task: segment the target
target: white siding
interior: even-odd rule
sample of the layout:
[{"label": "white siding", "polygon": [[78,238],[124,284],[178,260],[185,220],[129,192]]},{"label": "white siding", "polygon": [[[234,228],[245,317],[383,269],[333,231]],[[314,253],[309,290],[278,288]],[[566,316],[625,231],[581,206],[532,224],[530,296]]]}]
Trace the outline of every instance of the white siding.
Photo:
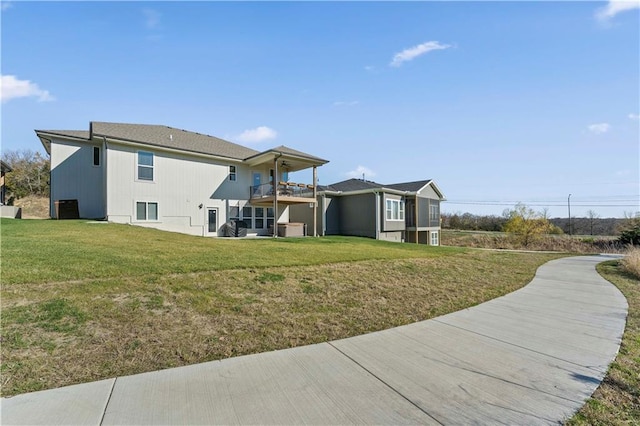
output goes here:
[{"label": "white siding", "polygon": [[[228,219],[228,213],[231,206],[243,207],[248,203],[253,170],[242,164],[233,162],[226,163],[196,156],[158,151],[148,147],[140,149],[124,145],[109,143],[108,148],[108,217],[110,221],[125,223],[196,235],[212,235],[207,232],[207,208],[218,208],[217,219],[218,230]],[[137,152],[140,150],[154,153],[154,178],[152,182],[137,180]],[[158,221],[136,221],[136,202],[149,202],[158,203]],[[229,181],[229,165],[236,165],[236,181]],[[288,208],[281,212],[281,220],[288,220]],[[250,230],[250,234],[263,233],[267,230]],[[268,178],[268,169],[264,173]]]},{"label": "white siding", "polygon": [[[53,140],[51,144],[51,194],[50,198],[51,204],[51,216],[55,217],[54,202],[60,200],[77,199],[80,218],[105,218],[103,177],[104,169],[101,144],[78,143],[61,140]],[[100,147],[101,161],[99,166],[93,166],[93,147]]]}]

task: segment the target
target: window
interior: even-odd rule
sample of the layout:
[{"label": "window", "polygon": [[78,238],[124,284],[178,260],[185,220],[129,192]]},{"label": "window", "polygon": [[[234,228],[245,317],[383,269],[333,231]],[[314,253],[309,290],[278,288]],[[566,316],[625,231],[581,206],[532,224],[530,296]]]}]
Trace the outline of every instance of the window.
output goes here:
[{"label": "window", "polygon": [[262,207],[255,207],[255,228],[258,229],[263,229],[264,227],[264,208]]},{"label": "window", "polygon": [[439,212],[439,205],[437,204],[430,204],[430,221],[439,221],[440,217]]},{"label": "window", "polygon": [[96,166],[100,166],[100,148],[98,147],[93,147],[93,165]]},{"label": "window", "polygon": [[154,181],[154,154],[149,152],[138,151],[138,180],[143,180]]},{"label": "window", "polygon": [[136,202],[136,220],[141,221],[158,221],[158,204],[154,202]]},{"label": "window", "polygon": [[386,199],[386,219],[390,221],[404,221],[405,216],[404,215],[405,209],[404,202],[401,200]]},{"label": "window", "polygon": [[242,210],[242,220],[246,222],[249,228],[253,228],[252,223],[252,210],[253,210],[251,206],[244,206]]},{"label": "window", "polygon": [[431,231],[430,233],[431,241],[430,245],[434,246],[438,246],[439,244],[439,233],[436,231]]},{"label": "window", "polygon": [[239,216],[240,210],[238,206],[231,206],[229,212],[229,219],[230,221],[239,220]]},{"label": "window", "polygon": [[282,181],[287,182],[289,181],[289,172],[287,171],[283,171],[282,174]]},{"label": "window", "polygon": [[229,167],[229,180],[232,181],[236,181],[237,177],[236,168],[237,167],[232,165],[230,166]]},{"label": "window", "polygon": [[274,214],[274,210],[272,207],[268,207],[267,210],[267,227],[270,228],[274,226],[274,220],[275,216]]}]

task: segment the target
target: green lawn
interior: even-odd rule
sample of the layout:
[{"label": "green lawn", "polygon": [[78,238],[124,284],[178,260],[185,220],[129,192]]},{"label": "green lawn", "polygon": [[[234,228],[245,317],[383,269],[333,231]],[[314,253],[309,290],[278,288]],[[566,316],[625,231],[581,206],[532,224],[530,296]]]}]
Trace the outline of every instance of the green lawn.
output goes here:
[{"label": "green lawn", "polygon": [[8,266],[2,270],[2,284],[35,283],[114,277],[125,277],[220,270],[325,264],[329,263],[379,259],[424,258],[463,252],[461,248],[438,248],[426,251],[424,246],[380,242],[375,240],[344,237],[318,238],[259,239],[249,240],[202,238],[133,226],[112,224],[103,222],[1,219],[2,235],[2,261]]},{"label": "green lawn", "polygon": [[131,226],[81,221],[21,220],[2,220],[0,224],[2,273],[1,374],[3,396],[229,357],[333,340],[427,319],[474,305],[515,290],[530,281],[539,265],[560,255],[486,251],[381,242],[371,239],[339,237],[284,239],[208,239]]}]

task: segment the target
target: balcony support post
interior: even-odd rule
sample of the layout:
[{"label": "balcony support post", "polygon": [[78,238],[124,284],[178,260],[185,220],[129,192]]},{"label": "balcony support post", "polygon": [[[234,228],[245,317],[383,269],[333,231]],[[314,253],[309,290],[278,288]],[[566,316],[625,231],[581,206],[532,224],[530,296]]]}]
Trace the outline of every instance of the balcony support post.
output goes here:
[{"label": "balcony support post", "polygon": [[278,157],[274,157],[274,175],[271,183],[274,196],[274,214],[273,237],[277,239],[278,227],[278,188],[277,184],[278,180]]},{"label": "balcony support post", "polygon": [[317,238],[317,181],[317,166],[313,165],[313,197],[314,201],[313,206],[313,236]]}]

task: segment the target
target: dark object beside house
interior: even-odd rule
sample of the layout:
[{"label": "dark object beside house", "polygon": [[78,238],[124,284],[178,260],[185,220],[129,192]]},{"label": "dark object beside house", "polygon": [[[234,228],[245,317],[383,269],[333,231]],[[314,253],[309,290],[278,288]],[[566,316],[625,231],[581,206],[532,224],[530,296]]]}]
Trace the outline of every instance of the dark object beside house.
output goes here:
[{"label": "dark object beside house", "polygon": [[54,202],[56,217],[58,219],[79,219],[79,214],[78,201],[76,198],[71,200],[58,200]]},{"label": "dark object beside house", "polygon": [[305,236],[305,223],[278,223],[278,237],[301,237]]},{"label": "dark object beside house", "polygon": [[230,222],[225,223],[221,228],[222,236],[227,237],[247,237],[247,222],[239,220],[235,220]]}]

